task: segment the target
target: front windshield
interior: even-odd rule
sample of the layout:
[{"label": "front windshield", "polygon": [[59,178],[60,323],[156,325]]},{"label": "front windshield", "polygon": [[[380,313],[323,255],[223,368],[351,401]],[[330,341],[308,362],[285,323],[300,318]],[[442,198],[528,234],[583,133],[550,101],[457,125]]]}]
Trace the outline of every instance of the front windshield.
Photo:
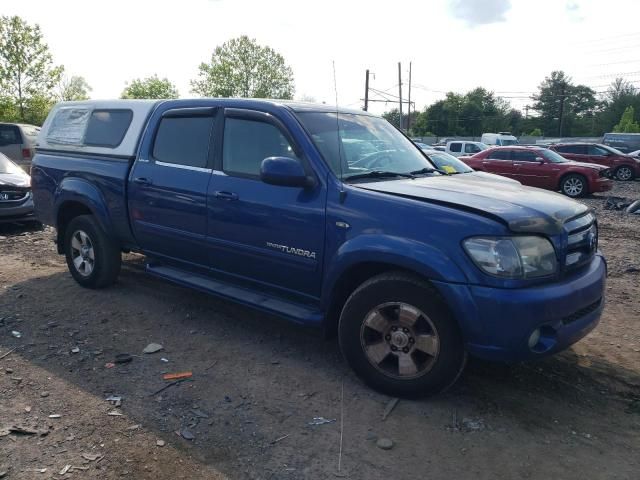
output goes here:
[{"label": "front windshield", "polygon": [[438,168],[448,173],[466,173],[473,172],[473,170],[460,160],[453,156],[444,152],[432,152],[425,152],[429,158],[436,166]]},{"label": "front windshield", "polygon": [[434,167],[415,145],[384,119],[367,115],[349,114],[339,114],[328,112],[301,112],[298,117],[311,136],[315,144],[336,176],[345,180],[371,172],[388,172],[402,174],[418,171],[423,169],[432,170]]},{"label": "front windshield", "polygon": [[606,150],[607,150],[612,153],[618,155],[625,155],[623,152],[613,147],[605,145],[600,145],[598,146]]},{"label": "front windshield", "polygon": [[553,150],[546,149],[542,151],[542,152],[546,159],[550,161],[552,163],[566,163],[570,161],[568,160]]},{"label": "front windshield", "polygon": [[21,168],[6,157],[2,154],[0,154],[0,174],[18,174],[24,172]]}]

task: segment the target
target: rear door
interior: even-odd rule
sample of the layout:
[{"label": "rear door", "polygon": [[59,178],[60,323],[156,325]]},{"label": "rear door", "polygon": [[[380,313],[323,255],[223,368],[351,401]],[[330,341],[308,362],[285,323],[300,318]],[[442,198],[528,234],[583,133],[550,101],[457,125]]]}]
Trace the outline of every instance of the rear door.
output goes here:
[{"label": "rear door", "polygon": [[169,263],[178,263],[187,266],[207,268],[208,260],[206,245],[207,221],[207,192],[212,170],[212,139],[216,113],[214,108],[178,108],[165,111],[155,124],[155,131],[150,133],[130,174],[129,187],[129,210],[132,227],[138,243],[146,254],[162,258]]},{"label": "rear door", "polygon": [[512,178],[515,178],[514,173],[514,168],[511,159],[511,150],[499,148],[500,149],[494,149],[488,153],[482,162],[482,169],[488,172]]},{"label": "rear door", "polygon": [[18,126],[9,124],[0,124],[0,153],[2,153],[21,166],[22,158],[22,135]]},{"label": "rear door", "polygon": [[463,143],[461,142],[452,142],[448,145],[447,150],[447,152],[456,157],[462,155],[462,147]]},{"label": "rear door", "polygon": [[209,187],[208,226],[208,237],[210,248],[210,264],[217,271],[227,273],[241,279],[261,283],[284,291],[315,297],[320,296],[321,270],[325,232],[326,185],[318,178],[317,186],[310,188],[287,187],[267,184],[260,180],[260,166],[265,157],[284,156],[298,160],[311,175],[315,175],[308,161],[285,126],[272,115],[253,110],[227,108],[225,112],[221,135],[222,145],[218,151],[215,171]]}]

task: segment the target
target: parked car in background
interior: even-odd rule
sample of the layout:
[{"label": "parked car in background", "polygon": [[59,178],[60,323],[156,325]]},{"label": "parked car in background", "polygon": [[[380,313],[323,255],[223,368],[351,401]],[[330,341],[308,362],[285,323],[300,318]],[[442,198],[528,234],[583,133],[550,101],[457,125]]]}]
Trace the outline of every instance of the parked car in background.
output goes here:
[{"label": "parked car in background", "polygon": [[4,123],[0,123],[0,152],[19,165],[24,171],[28,172],[31,164],[31,160],[34,154],[35,145],[40,128],[36,126],[24,124]]},{"label": "parked car in background", "polygon": [[549,146],[549,148],[559,153],[565,158],[579,162],[592,163],[604,166],[612,170],[614,178],[618,180],[625,181],[632,180],[640,175],[640,161],[637,159],[623,153],[615,148],[600,144],[586,143],[559,143]]},{"label": "parked car in background", "polygon": [[602,142],[603,144],[614,148],[624,153],[629,153],[635,151],[640,151],[640,133],[605,133]]},{"label": "parked car in background", "polygon": [[424,150],[425,149],[429,149],[430,147],[430,146],[424,143],[418,141],[414,141],[415,145],[419,148]]},{"label": "parked car in background", "polygon": [[422,149],[424,153],[437,168],[451,175],[458,174],[468,174],[468,178],[478,179],[482,181],[486,180],[494,182],[505,182],[515,184],[521,184],[516,180],[502,176],[480,171],[475,171],[465,163],[459,159],[447,153],[430,149]]},{"label": "parked car in background", "polygon": [[[250,99],[201,98],[189,100],[64,102],[52,109],[44,125],[31,171],[37,216],[57,229],[58,252],[65,254],[72,277],[86,288],[106,287],[117,280],[123,250],[146,254],[146,269],[150,274],[336,334],[347,363],[370,385],[389,394],[409,396],[439,392],[457,380],[468,354],[501,361],[535,359],[564,350],[595,328],[604,306],[605,260],[597,249],[597,221],[588,206],[544,191],[512,183],[474,180],[472,174],[445,175],[406,137],[385,120],[362,111],[338,109],[332,106]],[[365,141],[368,149],[351,141],[356,158],[345,159],[341,145],[346,140]]]},{"label": "parked car in background", "polygon": [[455,138],[451,137],[444,137],[440,139],[439,140],[439,141],[431,145],[432,146],[434,147],[437,146],[445,147],[447,143],[447,142],[455,140]]},{"label": "parked car in background", "polygon": [[514,145],[518,143],[518,139],[509,132],[501,132],[497,133],[486,133],[482,134],[480,142],[488,146],[505,146]]},{"label": "parked car in background", "polygon": [[483,150],[485,150],[490,147],[481,142],[469,141],[460,141],[456,140],[447,142],[446,146],[444,151],[449,154],[456,157],[463,156],[470,156],[475,154]]},{"label": "parked car in background", "polygon": [[463,161],[476,170],[489,172],[515,179],[525,185],[561,192],[566,195],[573,198],[580,197],[590,193],[607,191],[612,188],[612,181],[608,178],[609,168],[589,163],[580,163],[569,160],[549,149],[538,147],[514,147],[496,147],[485,150],[471,157],[459,157]]},{"label": "parked car in background", "polygon": [[0,223],[14,222],[35,221],[33,199],[31,194],[30,177],[25,171],[3,154],[0,153]]}]

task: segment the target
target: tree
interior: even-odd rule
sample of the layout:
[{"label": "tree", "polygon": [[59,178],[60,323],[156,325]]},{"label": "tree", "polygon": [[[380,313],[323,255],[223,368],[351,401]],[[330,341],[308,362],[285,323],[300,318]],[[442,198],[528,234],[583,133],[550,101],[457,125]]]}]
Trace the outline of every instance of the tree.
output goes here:
[{"label": "tree", "polygon": [[528,136],[532,136],[534,137],[539,136],[543,136],[543,134],[540,128],[534,128],[529,134],[528,132]]},{"label": "tree", "polygon": [[614,126],[613,131],[619,133],[640,133],[640,125],[636,122],[634,120],[635,111],[633,106],[628,106],[625,110],[621,117],[620,122]]},{"label": "tree", "polygon": [[156,75],[142,79],[135,79],[128,83],[120,97],[124,99],[174,99],[180,97],[177,88],[166,78],[161,79]]},{"label": "tree", "polygon": [[89,93],[92,89],[89,85],[84,77],[80,76],[73,76],[69,77],[65,76],[60,81],[58,87],[57,97],[59,101],[76,101],[89,99]]},{"label": "tree", "polygon": [[635,111],[640,111],[640,92],[629,82],[620,78],[618,78],[612,82],[603,99],[600,110],[597,115],[596,122],[598,130],[597,133],[601,134],[612,131],[614,127],[619,121],[627,108],[633,106]]},{"label": "tree", "polygon": [[395,108],[391,110],[382,114],[382,117],[388,121],[390,123],[396,127],[399,128],[400,124],[400,113],[398,108]]},{"label": "tree", "polygon": [[261,46],[253,39],[249,39],[246,35],[229,40],[220,46],[216,47],[209,63],[200,63],[198,79],[191,81],[192,92],[203,96],[216,97],[236,97],[292,99],[294,91],[293,71],[285,62],[283,56],[267,46]]},{"label": "tree", "polygon": [[[40,28],[37,24],[33,27],[17,16],[9,17],[3,15],[0,19],[0,95],[15,102],[18,120],[35,122],[35,119],[45,116],[52,103],[51,91],[58,82],[64,67],[54,65],[47,45],[44,41]],[[38,108],[45,109],[39,112]]]},{"label": "tree", "polygon": [[572,127],[576,120],[591,117],[597,104],[594,91],[589,87],[582,85],[574,85],[569,77],[563,71],[554,71],[540,84],[538,93],[533,96],[535,102],[532,108],[540,113],[540,126],[545,135],[571,135]]}]

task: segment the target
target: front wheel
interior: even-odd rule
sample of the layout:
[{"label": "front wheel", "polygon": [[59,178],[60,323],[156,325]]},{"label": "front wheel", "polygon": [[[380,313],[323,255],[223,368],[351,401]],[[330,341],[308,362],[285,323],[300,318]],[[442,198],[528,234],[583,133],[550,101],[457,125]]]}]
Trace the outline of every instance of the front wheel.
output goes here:
[{"label": "front wheel", "polygon": [[632,168],[626,165],[622,165],[615,170],[615,177],[617,180],[624,181],[628,181],[633,180],[634,174]]},{"label": "front wheel", "polygon": [[393,396],[413,397],[434,394],[442,391],[454,383],[463,370],[466,358],[462,337],[457,324],[438,294],[429,284],[412,275],[398,272],[379,275],[367,281],[354,291],[345,304],[339,322],[339,340],[342,353],[357,375],[373,388]]},{"label": "front wheel", "polygon": [[82,215],[72,219],[65,232],[64,249],[68,267],[70,272],[74,278],[81,286],[89,288],[103,288],[114,283],[119,273],[121,265],[121,255],[118,245],[106,235],[92,215]]},{"label": "front wheel", "polygon": [[578,198],[584,196],[588,191],[586,179],[582,175],[574,174],[570,174],[563,178],[561,182],[560,188],[563,193],[568,196],[572,198]]}]

